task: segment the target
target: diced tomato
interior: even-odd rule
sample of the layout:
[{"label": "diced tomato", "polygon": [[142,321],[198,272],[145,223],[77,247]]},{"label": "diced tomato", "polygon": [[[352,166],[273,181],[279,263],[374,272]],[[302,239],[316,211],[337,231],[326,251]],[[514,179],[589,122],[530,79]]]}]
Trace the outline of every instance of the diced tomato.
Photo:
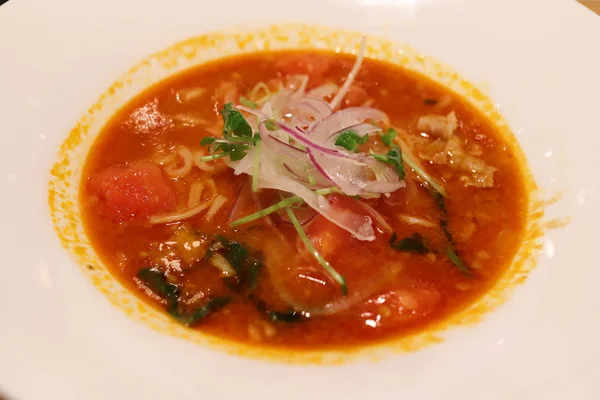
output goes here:
[{"label": "diced tomato", "polygon": [[381,293],[371,298],[358,308],[357,313],[367,326],[374,328],[380,326],[392,326],[418,318],[425,317],[435,310],[439,303],[441,298],[440,292],[433,286],[425,283],[415,282],[409,285],[403,285],[403,287]]},{"label": "diced tomato", "polygon": [[[304,227],[307,235],[317,251],[326,259],[335,253],[339,248],[348,244],[352,237],[350,233],[327,219],[321,215],[317,215],[311,222]],[[345,196],[336,195],[332,195],[329,200],[332,208],[347,211],[364,216],[368,215],[364,209],[357,204],[355,200]],[[307,252],[304,244],[298,237],[297,246],[300,253],[307,257],[314,257]]]},{"label": "diced tomato", "polygon": [[284,75],[305,74],[309,75],[310,79],[309,83],[312,86],[321,84],[325,75],[331,67],[331,60],[324,56],[316,54],[308,54],[304,55],[293,55],[284,57],[279,60],[276,65],[277,70]]},{"label": "diced tomato", "polygon": [[89,182],[89,191],[103,201],[107,216],[116,220],[123,221],[135,218],[144,218],[156,213],[174,210],[176,206],[176,193],[174,189],[168,182],[160,168],[151,162],[137,162],[129,165],[109,167],[95,175]]}]

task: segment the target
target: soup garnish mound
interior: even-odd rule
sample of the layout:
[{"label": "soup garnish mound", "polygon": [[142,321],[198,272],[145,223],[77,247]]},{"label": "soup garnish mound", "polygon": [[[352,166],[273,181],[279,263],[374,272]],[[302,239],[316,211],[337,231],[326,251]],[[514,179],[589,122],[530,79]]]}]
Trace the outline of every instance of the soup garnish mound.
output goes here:
[{"label": "soup garnish mound", "polygon": [[484,116],[460,97],[427,78],[394,65],[363,57],[365,43],[357,56],[321,51],[286,51],[254,53],[217,60],[179,74],[148,89],[116,113],[97,138],[86,160],[80,192],[80,203],[86,231],[96,252],[116,277],[139,296],[191,328],[239,342],[299,349],[315,349],[367,345],[418,332],[475,302],[509,266],[519,246],[526,219],[527,194],[521,169],[509,143]]}]

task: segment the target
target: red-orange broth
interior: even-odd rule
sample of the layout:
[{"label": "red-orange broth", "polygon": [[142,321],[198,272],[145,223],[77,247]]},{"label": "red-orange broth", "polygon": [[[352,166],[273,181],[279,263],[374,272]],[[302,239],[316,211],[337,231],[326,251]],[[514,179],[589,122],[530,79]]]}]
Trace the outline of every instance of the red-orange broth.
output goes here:
[{"label": "red-orange broth", "polygon": [[[452,92],[426,78],[390,64],[366,59],[342,106],[366,104],[386,112],[401,138],[426,169],[445,188],[448,226],[457,254],[473,271],[473,277],[464,276],[446,254],[447,239],[439,225],[444,216],[426,184],[406,165],[406,187],[386,196],[364,201],[379,212],[401,240],[420,232],[429,251],[425,254],[395,250],[389,243],[391,234],[375,222],[376,240],[360,241],[318,215],[303,227],[319,252],[347,280],[347,297],[306,249],[292,226],[277,213],[231,230],[229,223],[273,203],[273,193],[252,194],[247,175],[237,176],[221,160],[206,164],[215,168],[209,172],[196,168],[183,177],[170,177],[159,162],[182,146],[199,152],[201,138],[221,135],[223,121],[219,112],[225,101],[239,102],[239,95],[258,97],[250,91],[263,81],[272,91],[291,74],[309,74],[308,90],[328,82],[341,85],[355,60],[352,56],[327,52],[290,51],[257,53],[217,60],[184,72],[151,87],[118,111],[99,135],[85,163],[80,198],[85,227],[94,248],[114,276],[145,301],[165,311],[170,300],[152,290],[136,276],[142,268],[153,268],[178,288],[175,297],[181,313],[191,313],[205,306],[211,299],[227,297],[228,303],[208,314],[192,327],[209,334],[250,344],[306,349],[341,347],[371,344],[417,332],[468,306],[489,289],[510,264],[520,243],[526,218],[527,196],[522,172],[512,148],[485,117]],[[218,235],[242,244],[254,259],[263,262],[252,294],[240,289],[206,258]],[[205,211],[181,222],[150,225],[148,215],[187,208],[190,189],[194,182],[203,182],[202,201],[217,193],[227,200],[209,222]],[[447,116],[453,111],[457,121],[452,141],[424,132],[418,119],[425,116]],[[493,183],[483,187],[468,185],[471,171],[460,166],[464,156],[492,168]],[[316,311],[325,304],[351,302],[350,307],[333,314],[294,318],[289,298]],[[375,134],[360,150],[387,151],[379,136]],[[353,200],[338,194],[328,198],[345,208]],[[128,171],[132,165],[142,171]]]}]

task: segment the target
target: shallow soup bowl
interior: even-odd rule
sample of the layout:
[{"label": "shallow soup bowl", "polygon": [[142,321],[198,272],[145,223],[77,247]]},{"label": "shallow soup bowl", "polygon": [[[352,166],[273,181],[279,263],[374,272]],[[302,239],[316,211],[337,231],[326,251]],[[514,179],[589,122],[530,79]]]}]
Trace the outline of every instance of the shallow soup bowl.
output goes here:
[{"label": "shallow soup bowl", "polygon": [[[600,376],[600,321],[593,316],[600,296],[595,289],[600,274],[594,253],[596,232],[600,225],[600,192],[595,174],[600,168],[596,153],[600,147],[595,120],[600,90],[600,60],[591,36],[600,37],[600,23],[578,5],[555,1],[477,1],[365,2],[308,1],[298,4],[273,2],[212,4],[178,1],[168,7],[134,1],[123,4],[110,0],[101,6],[63,0],[52,3],[22,0],[9,3],[0,9],[0,37],[15,37],[13,42],[0,44],[1,165],[4,172],[2,249],[4,256],[5,287],[0,293],[3,324],[0,333],[0,391],[12,398],[102,399],[110,397],[157,398],[307,397],[448,398],[595,398],[600,394],[593,381]],[[231,55],[278,49],[323,49],[356,55],[363,36],[367,37],[366,57],[387,61],[431,78],[466,99],[498,127],[507,140],[516,141],[529,187],[529,213],[522,245],[511,266],[494,287],[473,305],[418,334],[354,350],[308,351],[275,350],[233,343],[187,329],[133,295],[112,276],[91,247],[82,224],[78,199],[83,163],[97,134],[117,111],[139,93],[161,80],[197,65]],[[544,20],[537,18],[543,3]],[[554,29],[558,21],[566,30]]]}]

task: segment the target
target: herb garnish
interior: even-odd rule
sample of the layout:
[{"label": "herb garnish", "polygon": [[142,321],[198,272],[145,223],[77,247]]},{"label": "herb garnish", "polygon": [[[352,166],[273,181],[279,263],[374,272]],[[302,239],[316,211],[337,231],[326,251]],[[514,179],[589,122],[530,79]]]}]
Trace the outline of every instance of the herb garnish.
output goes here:
[{"label": "herb garnish", "polygon": [[416,233],[411,236],[405,238],[397,241],[397,234],[393,233],[389,241],[390,246],[395,249],[401,251],[406,252],[410,252],[420,254],[425,254],[429,252],[429,248],[425,245],[423,236],[419,233]]},{"label": "herb garnish", "polygon": [[297,219],[289,206],[285,210],[290,221],[296,230],[299,236],[309,253],[311,253],[332,279],[340,285],[343,294],[347,296],[347,285],[344,277],[335,270],[323,257],[316,249]]},{"label": "herb garnish", "polygon": [[387,155],[379,154],[375,153],[371,153],[371,156],[378,161],[386,163],[392,165],[396,171],[400,179],[405,179],[405,171],[402,153],[399,147],[395,146],[390,150],[388,151]]},{"label": "herb garnish", "polygon": [[340,146],[350,151],[357,151],[359,145],[366,143],[368,139],[368,135],[360,136],[353,130],[346,130],[339,136],[337,138],[334,145]]},{"label": "herb garnish", "polygon": [[210,155],[201,157],[199,161],[212,161],[221,158],[230,157],[231,161],[238,161],[245,157],[250,147],[255,141],[252,130],[249,124],[241,113],[233,108],[231,103],[226,103],[221,111],[224,123],[223,130],[223,140],[218,140],[212,137],[206,137],[202,139],[201,145],[206,146],[210,146]]},{"label": "herb garnish", "polygon": [[389,128],[386,134],[382,133],[381,138],[385,145],[389,147],[391,147],[394,139],[397,135],[398,134],[396,130],[392,128]]},{"label": "herb garnish", "polygon": [[239,111],[233,108],[232,103],[226,103],[221,111],[224,122],[223,133],[226,138],[231,135],[235,135],[245,137],[252,137],[252,129],[249,124],[243,116]]}]

